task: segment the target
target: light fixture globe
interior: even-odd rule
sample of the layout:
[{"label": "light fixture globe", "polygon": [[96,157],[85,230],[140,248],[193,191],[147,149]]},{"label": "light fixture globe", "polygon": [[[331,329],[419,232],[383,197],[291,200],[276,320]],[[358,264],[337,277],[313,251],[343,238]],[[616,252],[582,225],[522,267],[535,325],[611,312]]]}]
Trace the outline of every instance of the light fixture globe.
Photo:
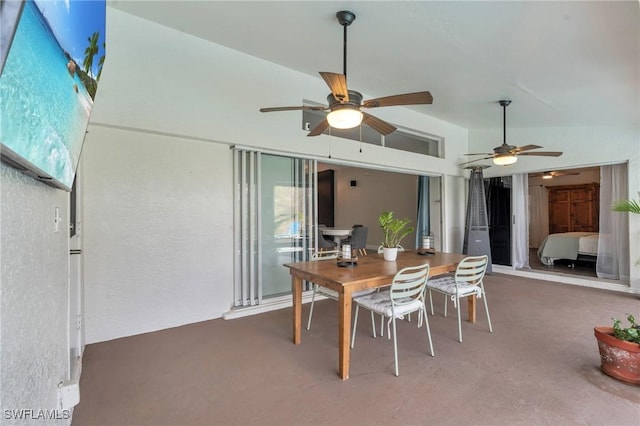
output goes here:
[{"label": "light fixture globe", "polygon": [[507,154],[503,155],[499,155],[493,158],[493,163],[496,165],[503,165],[501,166],[509,165],[513,164],[517,162],[517,156],[510,154]]},{"label": "light fixture globe", "polygon": [[363,116],[362,112],[360,110],[353,108],[349,106],[345,106],[345,107],[333,110],[326,117],[328,122],[331,127],[339,129],[348,129],[359,126],[361,124]]}]

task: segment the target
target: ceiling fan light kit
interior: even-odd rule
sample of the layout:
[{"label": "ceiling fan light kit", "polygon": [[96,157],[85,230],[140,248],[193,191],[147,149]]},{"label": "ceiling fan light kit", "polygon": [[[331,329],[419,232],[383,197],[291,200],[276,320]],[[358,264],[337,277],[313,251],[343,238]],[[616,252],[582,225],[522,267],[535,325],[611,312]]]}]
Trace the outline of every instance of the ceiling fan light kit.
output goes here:
[{"label": "ceiling fan light kit", "polygon": [[330,126],[334,128],[341,129],[348,129],[359,126],[361,124],[363,116],[362,112],[357,109],[349,107],[344,108],[336,109],[332,111],[328,114],[326,118]]},{"label": "ceiling fan light kit", "polygon": [[331,72],[320,72],[321,76],[332,92],[327,96],[328,106],[297,106],[260,108],[261,112],[304,110],[311,110],[328,111],[327,116],[309,132],[306,136],[316,136],[322,134],[329,127],[340,129],[349,129],[364,124],[370,127],[382,135],[387,135],[395,131],[396,127],[387,122],[362,111],[365,108],[372,108],[407,105],[433,104],[433,96],[427,91],[395,95],[367,100],[363,102],[361,93],[347,88],[347,28],[356,18],[355,13],[348,11],[340,11],[336,13],[336,17],[344,32],[343,55],[343,73],[339,74]]},{"label": "ceiling fan light kit", "polygon": [[513,164],[517,162],[517,156],[513,155],[501,155],[493,158],[493,163],[497,165],[501,165],[504,166]]}]

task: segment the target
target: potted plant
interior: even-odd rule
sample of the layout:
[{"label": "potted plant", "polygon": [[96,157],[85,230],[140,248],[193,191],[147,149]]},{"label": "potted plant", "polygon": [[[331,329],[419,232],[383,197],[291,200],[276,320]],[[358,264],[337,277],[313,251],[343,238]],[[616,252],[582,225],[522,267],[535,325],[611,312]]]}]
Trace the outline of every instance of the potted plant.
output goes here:
[{"label": "potted plant", "polygon": [[[613,318],[613,327],[600,326],[594,328],[600,354],[602,371],[606,374],[627,383],[640,384],[640,325],[635,322],[635,318],[628,313],[627,319],[631,325],[623,329],[621,320]],[[615,203],[611,209],[614,211],[640,214],[640,202],[633,200],[622,200]]]},{"label": "potted plant", "polygon": [[392,261],[396,261],[398,247],[402,239],[415,230],[413,227],[409,226],[411,222],[409,219],[403,219],[395,218],[392,211],[382,212],[378,219],[379,224],[383,231],[383,240],[381,244],[383,248],[383,255],[385,260]]},{"label": "potted plant", "polygon": [[604,373],[610,376],[627,383],[636,384],[640,384],[640,324],[636,324],[634,316],[629,313],[627,317],[630,327],[623,328],[621,320],[613,318],[613,327],[608,327],[602,326],[593,328],[598,344],[601,361],[601,368]]}]

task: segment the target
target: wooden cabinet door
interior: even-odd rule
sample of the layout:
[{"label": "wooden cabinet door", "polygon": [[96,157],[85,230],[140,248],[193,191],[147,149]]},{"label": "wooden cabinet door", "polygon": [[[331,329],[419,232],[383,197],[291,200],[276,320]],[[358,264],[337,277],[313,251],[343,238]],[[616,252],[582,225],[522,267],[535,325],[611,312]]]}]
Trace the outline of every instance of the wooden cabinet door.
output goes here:
[{"label": "wooden cabinet door", "polygon": [[569,232],[571,229],[571,195],[570,190],[555,190],[549,192],[549,233],[558,233]]},{"label": "wooden cabinet door", "polygon": [[598,220],[598,197],[593,187],[589,188],[584,188],[573,190],[571,195],[572,199],[571,203],[572,221],[572,231],[581,232],[597,232],[599,227]]},{"label": "wooden cabinet door", "polygon": [[592,184],[569,186],[561,186],[549,188],[549,233],[576,232],[598,232],[599,226],[599,185],[596,183]]}]

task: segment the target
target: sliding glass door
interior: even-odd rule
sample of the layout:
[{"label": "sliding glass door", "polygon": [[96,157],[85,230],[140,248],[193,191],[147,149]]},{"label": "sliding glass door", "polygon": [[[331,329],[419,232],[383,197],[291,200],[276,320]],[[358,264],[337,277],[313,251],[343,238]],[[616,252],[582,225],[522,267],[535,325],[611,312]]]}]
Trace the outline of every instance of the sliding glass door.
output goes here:
[{"label": "sliding glass door", "polygon": [[262,265],[262,279],[263,297],[271,297],[285,294],[291,292],[291,279],[287,269],[281,266],[285,263],[299,261],[305,259],[304,255],[309,246],[307,229],[309,220],[306,200],[311,196],[308,176],[305,170],[306,161],[291,158],[268,155],[262,155],[261,177],[261,213],[262,233],[261,237]]},{"label": "sliding glass door", "polygon": [[313,210],[315,195],[315,161],[273,155],[252,151],[237,150],[234,154],[235,170],[235,215],[234,227],[235,235],[235,267],[234,280],[235,306],[247,306],[260,304],[266,299],[287,295],[291,292],[291,279],[287,270],[282,264],[308,259],[310,245],[309,236],[310,225],[313,221]]}]

